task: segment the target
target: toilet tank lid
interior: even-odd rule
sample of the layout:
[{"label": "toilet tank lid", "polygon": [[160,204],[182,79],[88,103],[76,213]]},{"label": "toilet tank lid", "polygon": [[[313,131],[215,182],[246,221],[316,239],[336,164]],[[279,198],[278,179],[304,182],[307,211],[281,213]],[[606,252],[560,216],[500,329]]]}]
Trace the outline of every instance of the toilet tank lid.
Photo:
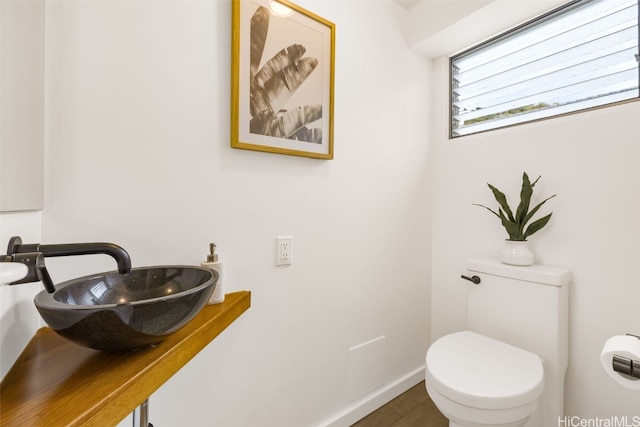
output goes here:
[{"label": "toilet tank lid", "polygon": [[496,259],[481,257],[468,259],[468,269],[471,271],[482,273],[513,279],[561,287],[569,283],[571,279],[571,271],[565,268],[534,264],[530,266],[516,266],[505,264]]}]

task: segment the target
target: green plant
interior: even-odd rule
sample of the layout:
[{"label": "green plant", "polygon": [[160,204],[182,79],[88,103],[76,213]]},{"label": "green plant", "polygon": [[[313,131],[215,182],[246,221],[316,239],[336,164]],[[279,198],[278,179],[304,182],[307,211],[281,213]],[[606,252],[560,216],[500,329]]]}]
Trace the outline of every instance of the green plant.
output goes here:
[{"label": "green plant", "polygon": [[530,236],[543,228],[550,220],[552,213],[534,221],[524,230],[527,224],[546,201],[556,196],[555,194],[547,198],[530,210],[529,209],[534,187],[540,178],[540,175],[534,182],[530,182],[528,175],[524,171],[522,179],[522,186],[520,196],[520,202],[514,215],[508,204],[505,194],[492,185],[488,185],[500,207],[497,212],[490,208],[481,204],[473,204],[473,205],[482,207],[488,210],[500,219],[509,236],[508,240],[517,241],[524,241]]}]

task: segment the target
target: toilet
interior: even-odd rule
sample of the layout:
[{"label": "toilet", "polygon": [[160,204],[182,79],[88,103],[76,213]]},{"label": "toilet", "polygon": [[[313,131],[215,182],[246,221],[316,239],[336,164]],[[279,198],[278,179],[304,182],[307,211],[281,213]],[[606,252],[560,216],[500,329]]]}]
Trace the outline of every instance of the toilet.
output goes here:
[{"label": "toilet", "polygon": [[425,369],[425,384],[432,401],[449,421],[451,427],[543,427],[556,425],[563,414],[564,377],[568,362],[568,307],[570,270],[543,265],[511,266],[490,258],[473,258],[468,261],[469,276],[478,276],[481,283],[464,282],[468,288],[467,309],[467,330],[451,333],[436,340],[427,351]]}]

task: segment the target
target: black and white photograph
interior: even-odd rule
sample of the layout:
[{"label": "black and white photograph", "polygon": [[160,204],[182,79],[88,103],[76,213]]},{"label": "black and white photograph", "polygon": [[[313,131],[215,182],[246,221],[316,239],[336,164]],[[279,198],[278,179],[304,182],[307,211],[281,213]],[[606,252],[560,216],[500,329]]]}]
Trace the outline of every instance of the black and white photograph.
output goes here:
[{"label": "black and white photograph", "polygon": [[255,1],[235,0],[233,4],[233,34],[232,147],[325,159],[333,159],[333,85],[335,30],[334,24],[290,2],[261,0]]}]

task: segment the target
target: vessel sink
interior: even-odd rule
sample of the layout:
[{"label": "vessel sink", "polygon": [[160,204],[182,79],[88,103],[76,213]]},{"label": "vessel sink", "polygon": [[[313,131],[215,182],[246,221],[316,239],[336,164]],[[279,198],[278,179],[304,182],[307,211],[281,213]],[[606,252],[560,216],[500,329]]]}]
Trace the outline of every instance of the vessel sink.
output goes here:
[{"label": "vessel sink", "polygon": [[128,273],[109,272],[73,279],[57,285],[54,293],[43,291],[36,295],[34,302],[44,321],[58,334],[82,346],[105,351],[130,351],[154,345],[186,325],[204,306],[214,290],[219,273],[207,268],[192,266],[156,266],[135,268]]}]

